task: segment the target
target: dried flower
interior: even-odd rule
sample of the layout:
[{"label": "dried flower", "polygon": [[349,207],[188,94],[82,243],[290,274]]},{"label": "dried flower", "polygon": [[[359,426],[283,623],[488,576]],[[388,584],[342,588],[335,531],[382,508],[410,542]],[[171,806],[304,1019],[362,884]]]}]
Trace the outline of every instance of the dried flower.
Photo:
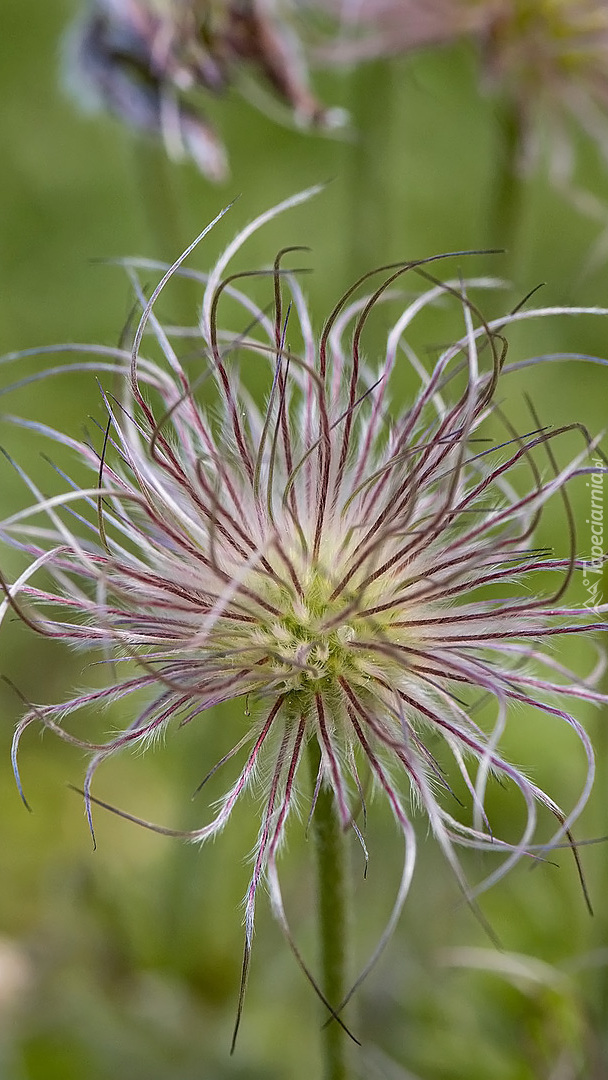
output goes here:
[{"label": "dried flower", "polygon": [[79,101],[106,108],[135,129],[162,137],[171,158],[191,157],[210,180],[219,181],[227,175],[226,153],[219,137],[200,111],[187,103],[187,92],[202,90],[221,95],[249,67],[260,75],[290,110],[296,123],[303,127],[333,128],[346,122],[342,110],[325,110],[310,92],[302,47],[294,30],[290,0],[268,3],[252,0],[93,0],[90,9],[74,28],[69,39],[67,79]]},{"label": "dried flower", "polygon": [[[12,420],[69,448],[91,471],[91,487],[70,483],[62,494],[46,498],[23,473],[35,502],[2,522],[1,535],[28,555],[29,565],[6,590],[1,615],[13,608],[34,631],[66,643],[116,658],[118,681],[55,705],[32,706],[17,728],[14,753],[25,729],[38,723],[92,754],[83,790],[90,819],[92,780],[99,766],[120,750],[146,744],[174,720],[189,724],[219,702],[239,699],[246,704],[247,731],[212,771],[243,754],[245,761],[211,822],[184,834],[153,824],[150,828],[201,842],[220,833],[247,788],[264,792],[264,806],[245,911],[247,952],[251,946],[257,890],[265,877],[274,912],[287,932],[275,860],[295,798],[305,748],[318,748],[320,762],[310,815],[322,786],[331,790],[342,827],[360,833],[356,820],[369,781],[387,800],[405,840],[404,875],[381,948],[405,901],[415,862],[415,834],[409,802],[420,807],[469,900],[474,898],[456,854],[457,845],[489,852],[499,861],[482,884],[496,883],[521,857],[535,858],[536,806],[553,813],[558,826],[541,850],[563,841],[588,798],[593,776],[592,746],[567,702],[608,700],[591,687],[603,664],[584,680],[563,665],[552,650],[557,638],[607,628],[584,607],[568,606],[563,596],[583,561],[578,559],[567,487],[574,478],[599,470],[597,446],[578,425],[517,433],[507,424],[501,445],[479,441],[480,430],[497,415],[492,399],[500,376],[525,366],[525,361],[506,363],[505,324],[554,314],[562,309],[524,310],[486,324],[468,293],[492,284],[486,279],[440,281],[432,274],[432,259],[386,267],[375,292],[355,297],[363,279],[337,302],[317,340],[297,275],[283,269],[287,248],[268,272],[275,317],[251,298],[225,268],[254,229],[312,194],[313,188],[273,208],[240,233],[206,277],[200,331],[206,365],[202,374],[216,383],[219,405],[212,414],[195,400],[201,371],[191,378],[154,312],[159,293],[186,256],[167,272],[147,303],[133,275],[143,312],[131,350],[91,348],[92,357],[52,369],[109,372],[123,380],[122,398],[104,392],[109,427],[99,449],[34,422]],[[589,764],[579,797],[569,814],[501,753],[498,744],[513,701],[557,718],[577,733]],[[416,314],[445,298],[456,301],[463,318],[463,336],[441,352],[430,372],[407,338]],[[405,274],[421,276],[425,290],[402,308],[377,369],[363,361],[360,342],[369,316]],[[123,701],[142,690],[149,698],[122,732],[97,745],[66,730],[65,719],[88,707]],[[526,813],[522,835],[500,839],[491,829],[483,802],[493,774],[519,793]],[[563,499],[572,550],[558,555],[533,546],[533,534],[545,506],[555,496]],[[409,365],[421,383],[417,397],[393,422],[386,411],[390,377],[396,364]],[[239,380],[236,357],[269,371],[268,405],[261,411]],[[441,744],[469,794],[473,820],[462,821]],[[566,465],[557,466],[554,445],[573,429],[581,433],[581,452]],[[244,315],[236,330],[219,330],[219,316],[226,294]],[[496,720],[489,727],[474,718],[476,694],[496,701]],[[164,364],[143,356],[144,333],[151,332],[164,357]],[[54,587],[32,583],[38,573],[54,577]]]}]

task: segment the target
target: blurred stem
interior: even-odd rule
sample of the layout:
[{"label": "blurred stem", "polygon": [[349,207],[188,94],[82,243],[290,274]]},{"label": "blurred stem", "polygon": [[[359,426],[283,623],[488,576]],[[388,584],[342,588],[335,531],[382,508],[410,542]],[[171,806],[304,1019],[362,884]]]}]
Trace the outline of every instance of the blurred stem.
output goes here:
[{"label": "blurred stem", "polygon": [[388,59],[373,64],[361,65],[352,72],[348,105],[352,112],[355,132],[348,156],[348,179],[350,194],[348,209],[349,217],[346,233],[350,237],[349,266],[349,281],[389,260],[396,225],[391,219],[391,203],[389,187],[392,179],[391,156],[392,115],[395,90],[392,65]]},{"label": "blurred stem", "polygon": [[509,271],[512,275],[517,255],[518,237],[522,214],[524,187],[522,176],[522,152],[524,132],[524,120],[521,108],[511,97],[505,97],[497,108],[498,144],[495,156],[496,165],[492,180],[488,228],[489,243],[506,249]]},{"label": "blurred stem", "polygon": [[[152,240],[155,257],[171,265],[188,246],[192,238],[184,236],[178,196],[175,189],[175,174],[178,167],[170,162],[162,145],[152,140],[140,138],[134,140],[135,171],[147,228]],[[169,292],[174,320],[181,325],[190,325],[194,322],[198,297],[196,283],[190,280],[175,277]]]},{"label": "blurred stem", "polygon": [[[604,705],[595,725],[593,743],[596,760],[596,773],[594,789],[597,822],[596,835],[605,837],[608,831],[605,796],[608,785],[608,706]],[[604,962],[598,965],[592,980],[593,989],[591,1006],[595,1021],[594,1027],[598,1034],[598,1071],[594,1075],[600,1076],[602,1065],[606,1063],[608,1052],[608,1042],[605,1019],[608,1014],[608,968]],[[608,936],[608,914],[604,900],[608,892],[608,866],[606,858],[602,856],[596,861],[597,871],[595,883],[596,915],[590,927],[591,954],[602,955]],[[604,673],[597,689],[608,695],[608,672]],[[608,576],[604,572],[602,595],[604,603],[608,597]]]},{"label": "blurred stem", "polygon": [[[345,996],[346,990],[347,944],[346,940],[348,920],[346,839],[337,814],[333,790],[323,784],[319,792],[312,820],[312,828],[315,846],[317,869],[317,903],[322,975],[322,990],[331,1005],[336,1008]],[[349,1080],[350,1073],[347,1063],[347,1036],[338,1023],[333,1020],[322,1027],[323,1080]],[[314,738],[309,745],[309,756],[312,784],[316,784],[321,758],[320,747]]]}]

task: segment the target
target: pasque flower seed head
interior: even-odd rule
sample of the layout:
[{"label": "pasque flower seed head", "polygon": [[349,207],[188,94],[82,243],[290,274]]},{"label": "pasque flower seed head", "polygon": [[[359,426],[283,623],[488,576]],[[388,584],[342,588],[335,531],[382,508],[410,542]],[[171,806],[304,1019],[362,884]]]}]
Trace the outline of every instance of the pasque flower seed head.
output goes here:
[{"label": "pasque flower seed head", "polygon": [[[566,591],[584,564],[577,554],[568,487],[576,477],[599,470],[597,443],[576,427],[545,429],[532,411],[531,431],[519,434],[506,421],[500,445],[479,439],[480,429],[502,417],[493,400],[499,380],[528,362],[508,362],[504,335],[509,323],[559,314],[561,309],[522,310],[487,323],[470,297],[492,284],[483,277],[463,284],[458,257],[450,281],[436,278],[436,259],[409,261],[368,275],[335,304],[320,334],[315,333],[297,272],[288,271],[289,251],[280,252],[266,276],[271,307],[252,300],[249,274],[226,275],[227,265],[255,228],[312,194],[309,190],[270,210],[241,232],[206,276],[199,329],[204,361],[179,361],[177,337],[156,316],[158,296],[180,259],[146,302],[132,267],[134,286],[143,311],[132,350],[76,347],[77,359],[52,370],[88,370],[123,386],[120,396],[103,390],[108,429],[96,448],[35,422],[12,420],[69,448],[92,474],[88,488],[68,481],[62,494],[46,498],[24,473],[34,504],[4,519],[1,535],[28,555],[28,566],[5,590],[1,615],[13,610],[42,635],[115,659],[116,680],[55,705],[33,706],[19,725],[14,746],[29,725],[41,724],[92,755],[83,788],[90,818],[92,778],[101,764],[123,749],[144,745],[173,722],[199,724],[202,746],[215,704],[235,699],[246,709],[247,730],[217,767],[241,759],[236,775],[210,821],[182,835],[199,842],[219,834],[249,787],[263,793],[263,809],[245,910],[247,951],[251,944],[257,888],[266,879],[274,912],[287,930],[275,860],[299,787],[313,814],[319,790],[330,788],[342,826],[361,835],[357,815],[369,783],[386,799],[405,839],[404,870],[387,934],[392,930],[410,885],[416,854],[411,805],[419,806],[469,898],[474,898],[456,853],[459,846],[481,849],[497,860],[482,885],[493,884],[522,857],[535,858],[536,807],[547,808],[557,823],[544,848],[566,840],[593,782],[593,756],[587,735],[568,703],[607,699],[560,662],[553,648],[560,636],[604,630],[605,603],[591,611],[566,603]],[[579,737],[588,765],[578,801],[568,813],[502,754],[498,742],[514,702],[566,723]],[[410,329],[415,317],[447,299],[458,307],[463,332],[430,366],[413,349]],[[493,774],[518,793],[526,812],[521,836],[501,838],[491,830],[484,798]],[[98,744],[72,733],[65,721],[80,710],[118,701],[129,718],[123,731]],[[378,363],[364,361],[361,344],[368,318],[389,295],[402,303]],[[561,498],[572,550],[556,554],[534,546],[533,535],[547,502]],[[390,381],[397,364],[414,373],[420,390],[406,408],[389,415]],[[253,366],[268,373],[267,403],[260,409],[238,376]],[[320,764],[312,801],[300,776],[305,748],[317,745]],[[559,441],[572,430],[580,433],[580,452],[564,465],[556,457]],[[473,706],[479,697],[495,701],[496,719],[488,726]],[[465,821],[451,790],[455,782],[466,792],[472,815]],[[419,277],[424,290],[413,298],[398,292],[403,278]],[[201,404],[201,379],[217,389],[213,411]],[[220,322],[229,296],[234,330]],[[162,359],[147,358],[149,333]]]}]

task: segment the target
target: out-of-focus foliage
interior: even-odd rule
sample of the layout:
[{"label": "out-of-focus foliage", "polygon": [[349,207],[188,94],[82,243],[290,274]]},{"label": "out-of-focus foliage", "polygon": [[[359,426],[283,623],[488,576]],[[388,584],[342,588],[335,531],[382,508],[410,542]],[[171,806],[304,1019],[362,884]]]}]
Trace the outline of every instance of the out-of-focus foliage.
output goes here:
[{"label": "out-of-focus foliage", "polygon": [[[306,289],[319,318],[358,274],[380,263],[443,251],[487,247],[502,144],[496,99],[479,96],[474,56],[466,44],[359,68],[312,74],[317,96],[351,111],[356,138],[329,139],[279,126],[233,93],[207,107],[229,150],[233,178],[225,188],[209,186],[192,165],[168,166],[161,152],[127,134],[113,118],[80,116],[58,87],[60,40],[75,6],[55,0],[34,6],[4,0],[1,43],[0,351],[64,341],[117,342],[133,302],[124,272],[102,260],[123,254],[171,258],[232,198],[242,196],[193,262],[204,269],[234,232],[259,211],[313,181],[333,179],[322,196],[265,231],[247,250],[248,265],[270,264],[278,247],[308,244]],[[24,741],[21,764],[33,815],[26,814],[14,790],[8,753],[12,724],[23,708],[13,689],[1,683],[0,808],[0,1075],[7,1080],[104,1080],[118,1076],[155,1080],[317,1077],[316,1003],[262,902],[244,1021],[235,1057],[228,1058],[241,954],[240,901],[249,875],[239,853],[255,840],[255,817],[243,810],[218,845],[200,852],[97,813],[97,851],[93,854],[78,798],[65,784],[80,782],[83,762],[79,754],[45,736]],[[531,871],[521,866],[481,903],[505,950],[499,954],[461,901],[448,869],[423,835],[412,895],[394,943],[359,994],[360,1075],[450,1080],[600,1079],[607,1071],[608,927],[606,852],[602,845],[580,849],[596,916],[589,919],[568,851]],[[546,303],[608,303],[608,266],[587,263],[598,236],[598,223],[579,214],[538,170],[522,189],[517,248],[508,261],[515,283],[505,298],[491,297],[492,314],[543,282]],[[142,758],[123,757],[99,780],[101,796],[146,816],[185,827],[199,821],[222,785],[192,804],[189,796],[243,719],[223,706]],[[606,426],[606,375],[592,366],[547,365],[504,385],[523,432],[533,427],[522,393],[530,390],[544,424],[584,421],[593,433]],[[32,701],[59,701],[72,685],[90,685],[97,673],[13,621],[2,635],[0,669]],[[511,718],[504,750],[564,803],[574,800],[585,769],[565,728],[523,711]],[[400,852],[394,826],[377,803],[369,826],[369,877],[363,882],[360,852],[353,850],[355,938],[359,961],[375,941],[398,881]],[[103,417],[97,386],[78,376],[32,384],[2,399],[1,410],[38,417],[77,434]],[[561,351],[608,355],[606,322],[549,320],[512,337],[513,354]],[[296,822],[282,865],[289,910],[299,941],[315,967],[311,854]],[[606,834],[607,720],[590,707],[579,712],[595,742],[599,774],[595,797],[576,830],[582,839]],[[594,147],[573,127],[578,179],[599,199],[608,198],[605,177]],[[0,442],[22,466],[45,478],[45,467],[27,436],[3,423]],[[2,511],[26,502],[22,483],[7,462],[0,476]],[[565,547],[566,528],[557,510],[537,543]],[[583,481],[574,507],[584,553],[588,496]],[[449,331],[440,312],[425,324],[426,340],[440,345]],[[480,269],[502,275],[504,262],[500,255],[480,257]],[[198,296],[185,290],[174,302],[191,316]],[[20,377],[17,364],[0,366],[2,386]],[[91,731],[113,725],[110,715],[91,718]],[[508,815],[512,803],[504,796],[495,815]],[[562,654],[576,664],[575,645]],[[18,557],[3,555],[9,571]]]}]

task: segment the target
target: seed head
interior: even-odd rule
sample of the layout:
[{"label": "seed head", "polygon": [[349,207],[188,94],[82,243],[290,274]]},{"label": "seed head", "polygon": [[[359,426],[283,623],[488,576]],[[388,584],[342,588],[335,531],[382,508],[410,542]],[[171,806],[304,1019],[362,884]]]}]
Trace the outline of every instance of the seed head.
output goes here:
[{"label": "seed head", "polygon": [[[315,334],[297,273],[284,269],[291,251],[281,251],[267,275],[271,306],[259,306],[243,288],[252,275],[224,275],[232,257],[255,228],[311,195],[312,189],[275,207],[239,234],[207,276],[198,330],[203,362],[179,361],[177,337],[159,323],[155,305],[168,278],[179,270],[185,255],[164,276],[148,302],[130,268],[143,311],[131,350],[91,348],[89,357],[51,370],[96,372],[123,384],[119,398],[103,390],[108,429],[95,448],[39,424],[13,418],[13,422],[66,445],[92,473],[89,488],[68,481],[60,496],[45,497],[24,473],[34,504],[2,522],[2,536],[29,556],[28,566],[5,591],[1,615],[12,609],[42,635],[116,659],[116,681],[61,703],[31,707],[16,731],[15,752],[24,729],[39,723],[92,754],[83,789],[91,821],[91,784],[98,767],[120,750],[145,744],[172,723],[197,722],[204,745],[206,713],[219,702],[238,699],[245,708],[246,732],[212,771],[240,756],[239,772],[210,822],[181,835],[198,842],[217,835],[248,788],[262,792],[264,805],[246,906],[247,952],[251,944],[257,888],[265,877],[274,911],[288,934],[275,860],[298,789],[307,797],[299,772],[307,747],[316,747],[320,762],[310,815],[321,786],[330,788],[342,826],[362,836],[356,819],[370,783],[387,800],[405,840],[404,875],[381,948],[396,921],[410,884],[416,852],[411,805],[419,805],[469,900],[518,862],[565,840],[588,796],[594,771],[589,738],[567,703],[607,700],[591,686],[601,667],[584,680],[560,663],[552,648],[560,636],[604,630],[606,604],[575,607],[565,603],[566,590],[586,563],[578,555],[567,485],[582,474],[606,472],[598,446],[578,425],[547,429],[531,410],[531,431],[517,433],[493,401],[498,381],[528,362],[506,362],[505,325],[559,313],[559,309],[522,310],[486,323],[470,296],[493,284],[485,277],[462,283],[456,264],[451,280],[437,278],[434,258],[397,264],[363,280],[336,303],[319,335]],[[568,813],[502,754],[498,744],[513,702],[562,721],[578,735],[588,764],[580,796]],[[411,345],[411,324],[419,313],[447,300],[458,305],[463,331],[430,368]],[[63,721],[89,706],[128,701],[141,691],[148,699],[120,733],[97,745],[71,733]],[[494,775],[520,795],[526,822],[519,838],[493,834],[483,803]],[[361,342],[369,315],[389,296],[401,303],[379,364],[364,361]],[[551,498],[562,500],[571,551],[556,553],[534,546],[533,534]],[[457,856],[458,845],[490,852],[497,862],[481,885],[470,889]],[[396,365],[413,372],[421,387],[409,406],[390,419],[389,386]],[[267,404],[261,410],[238,377],[254,365],[268,374]],[[555,833],[539,849],[534,838],[538,805],[558,819]],[[566,464],[557,462],[557,443],[572,430],[580,435],[580,453]],[[412,300],[396,292],[405,276],[423,281],[423,291]],[[236,315],[236,329],[219,329],[227,296]],[[487,723],[478,711],[479,699],[495,701],[496,719]],[[464,821],[452,785],[463,789],[472,813]],[[496,421],[504,426],[499,445],[480,436]],[[213,412],[198,400],[212,382],[217,394]],[[163,359],[147,358],[147,333],[154,339]],[[33,584],[39,572],[54,577],[53,587]]]},{"label": "seed head", "polygon": [[511,107],[518,134],[517,161],[507,163],[522,173],[535,165],[545,148],[547,127],[552,135],[549,144],[549,171],[552,180],[566,192],[580,209],[605,223],[605,203],[574,186],[575,158],[571,135],[572,122],[594,141],[604,162],[608,157],[608,10],[603,0],[366,0],[353,4],[340,0],[326,0],[341,22],[334,41],[321,47],[324,60],[331,63],[349,63],[469,40],[478,48],[482,88],[497,90]]}]

